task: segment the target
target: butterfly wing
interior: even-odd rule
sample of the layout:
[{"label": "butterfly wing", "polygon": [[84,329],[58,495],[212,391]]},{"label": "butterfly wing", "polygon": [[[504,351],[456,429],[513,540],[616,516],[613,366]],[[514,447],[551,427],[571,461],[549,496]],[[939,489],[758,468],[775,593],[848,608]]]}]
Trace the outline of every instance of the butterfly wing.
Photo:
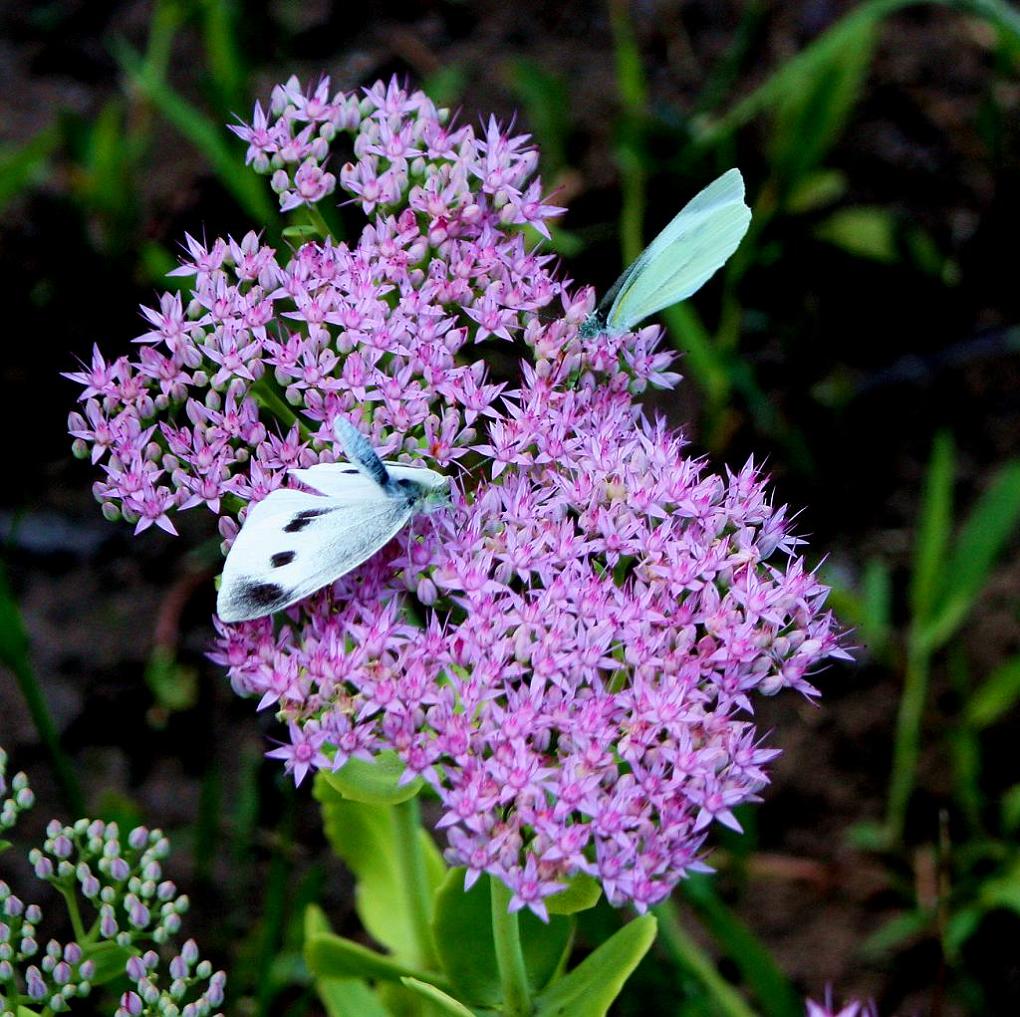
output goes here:
[{"label": "butterfly wing", "polygon": [[732,255],[750,226],[751,213],[744,201],[744,182],[739,170],[732,168],[695,196],[662,231],[624,274],[614,289],[612,305],[606,317],[606,327],[612,331],[627,331],[654,312],[686,299],[699,289]]},{"label": "butterfly wing", "polygon": [[364,486],[337,487],[337,497],[323,497],[289,489],[278,489],[252,507],[228,554],[224,565],[216,610],[222,620],[229,623],[255,619],[279,611],[308,596],[357,567],[379,550],[408,522],[412,511],[406,500],[392,497],[371,481]]},{"label": "butterfly wing", "polygon": [[[329,497],[345,499],[354,495],[369,496],[380,488],[375,481],[367,479],[358,468],[347,463],[318,464],[308,468],[291,470],[290,474],[303,484]],[[384,465],[389,478],[396,481],[405,479],[414,481],[430,489],[438,489],[449,484],[448,478],[441,474],[428,468],[412,466],[386,461]]]}]

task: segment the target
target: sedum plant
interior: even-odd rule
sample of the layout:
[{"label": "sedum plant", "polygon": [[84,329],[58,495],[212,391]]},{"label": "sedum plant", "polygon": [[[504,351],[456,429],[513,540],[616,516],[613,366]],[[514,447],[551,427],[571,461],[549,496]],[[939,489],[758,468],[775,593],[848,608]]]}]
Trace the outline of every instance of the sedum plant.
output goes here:
[{"label": "sedum plant", "polygon": [[[200,958],[195,941],[187,940],[170,959],[167,972],[160,971],[161,955],[169,956],[188,906],[188,896],[179,894],[174,883],[163,878],[162,866],[170,851],[169,840],[159,831],[137,826],[123,837],[117,824],[82,818],[70,825],[51,820],[41,848],[33,848],[27,855],[36,879],[51,885],[64,901],[73,938],[65,942],[52,938],[42,943],[43,912],[38,904],[26,902],[0,879],[0,1017],[43,1017],[75,1010],[101,986],[118,981],[130,985],[121,996],[115,1016],[208,1017],[223,1003],[225,975]],[[0,835],[12,831],[20,815],[33,807],[34,797],[24,772],[7,777],[8,755],[0,748]],[[0,839],[0,852],[11,847],[10,841]]]},{"label": "sedum plant", "polygon": [[[334,935],[319,911],[308,915],[306,959],[331,1014],[405,1012],[410,996],[445,1013],[603,1014],[655,935],[652,915],[633,920],[566,974],[575,913],[604,897],[644,913],[704,862],[706,841],[716,823],[739,831],[735,808],[758,800],[775,754],[753,722],[753,698],[790,688],[813,698],[812,674],[825,660],[844,655],[822,584],[806,564],[784,507],[775,507],[756,463],[721,472],[687,450],[683,435],[640,405],[644,393],[679,381],[656,326],[615,335],[582,327],[595,307],[592,290],[570,285],[541,245],[560,209],[546,202],[530,140],[490,119],[476,129],[394,81],[333,94],[326,78],[307,92],[292,78],[235,130],[294,222],[275,246],[255,231],[202,243],[189,236],[178,276],[186,286],[147,309],[136,356],[94,357],[70,376],[82,389],[70,422],[75,452],[100,469],[94,492],[108,518],[173,532],[176,513],[200,507],[214,514],[227,549],[252,506],[280,487],[299,486],[290,471],[337,459],[333,421],[345,416],[391,459],[445,471],[456,480],[451,508],[418,521],[357,570],[272,618],[228,625],[217,619],[213,659],[226,669],[235,690],[279,717],[284,743],[270,752],[300,784],[312,772],[332,842],[359,879],[359,913],[384,955]],[[339,191],[366,217],[355,236],[342,241],[326,220]],[[418,796],[437,799],[443,851],[419,825]]]}]

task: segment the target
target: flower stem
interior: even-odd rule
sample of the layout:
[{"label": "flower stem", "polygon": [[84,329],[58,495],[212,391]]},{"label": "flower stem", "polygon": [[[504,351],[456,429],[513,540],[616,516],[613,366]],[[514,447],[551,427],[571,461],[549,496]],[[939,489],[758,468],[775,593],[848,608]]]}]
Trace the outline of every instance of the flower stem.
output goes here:
[{"label": "flower stem", "polygon": [[886,836],[889,846],[897,845],[903,837],[907,809],[913,789],[919,752],[923,714],[926,703],[930,665],[930,654],[915,633],[909,639],[903,691],[899,706],[886,817]]},{"label": "flower stem", "polygon": [[310,221],[310,224],[316,228],[320,234],[323,240],[328,239],[331,235],[331,230],[318,208],[314,205],[307,205],[305,209]]},{"label": "flower stem", "polygon": [[69,887],[58,883],[58,888],[65,901],[67,910],[75,936],[75,940],[80,944],[88,942],[88,935],[85,930],[73,884]]},{"label": "flower stem", "polygon": [[504,1013],[510,1017],[524,1017],[532,1013],[532,1004],[520,937],[518,914],[509,912],[511,892],[502,881],[490,876],[492,927],[504,1004]]},{"label": "flower stem", "polygon": [[621,139],[616,152],[623,196],[620,218],[620,232],[624,265],[632,263],[644,247],[643,237],[646,198],[645,149],[645,125],[647,90],[640,52],[634,34],[627,3],[622,0],[611,0],[610,15],[615,57],[617,89],[622,109],[620,128]]},{"label": "flower stem", "polygon": [[398,859],[409,912],[417,943],[418,955],[415,959],[415,966],[430,969],[436,964],[431,925],[432,897],[421,840],[422,831],[418,798],[415,796],[394,806],[394,814],[397,827]]},{"label": "flower stem", "polygon": [[277,390],[275,383],[264,373],[252,386],[250,392],[260,406],[272,413],[283,424],[289,427],[297,425],[302,438],[306,439],[311,436],[308,428]]}]

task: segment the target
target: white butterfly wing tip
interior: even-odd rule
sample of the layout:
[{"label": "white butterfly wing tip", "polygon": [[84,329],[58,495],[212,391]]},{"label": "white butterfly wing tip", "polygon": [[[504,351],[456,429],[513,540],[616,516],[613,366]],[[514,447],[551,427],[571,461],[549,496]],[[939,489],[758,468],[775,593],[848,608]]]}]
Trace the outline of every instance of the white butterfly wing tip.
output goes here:
[{"label": "white butterfly wing tip", "polygon": [[216,614],[223,623],[234,624],[250,620],[253,616],[249,615],[232,602],[232,598],[227,591],[227,587],[223,585],[218,593],[216,605]]}]

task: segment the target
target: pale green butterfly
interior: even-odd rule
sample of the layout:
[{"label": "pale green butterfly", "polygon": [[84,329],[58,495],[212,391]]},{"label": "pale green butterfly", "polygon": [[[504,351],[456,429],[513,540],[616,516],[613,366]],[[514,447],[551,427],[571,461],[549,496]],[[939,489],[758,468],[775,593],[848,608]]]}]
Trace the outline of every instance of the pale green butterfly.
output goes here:
[{"label": "pale green butterfly", "polygon": [[581,327],[581,335],[589,339],[601,333],[625,333],[654,313],[688,298],[700,288],[733,254],[749,227],[752,213],[744,201],[744,182],[739,170],[733,167],[696,195],[674,218],[623,273]]}]

